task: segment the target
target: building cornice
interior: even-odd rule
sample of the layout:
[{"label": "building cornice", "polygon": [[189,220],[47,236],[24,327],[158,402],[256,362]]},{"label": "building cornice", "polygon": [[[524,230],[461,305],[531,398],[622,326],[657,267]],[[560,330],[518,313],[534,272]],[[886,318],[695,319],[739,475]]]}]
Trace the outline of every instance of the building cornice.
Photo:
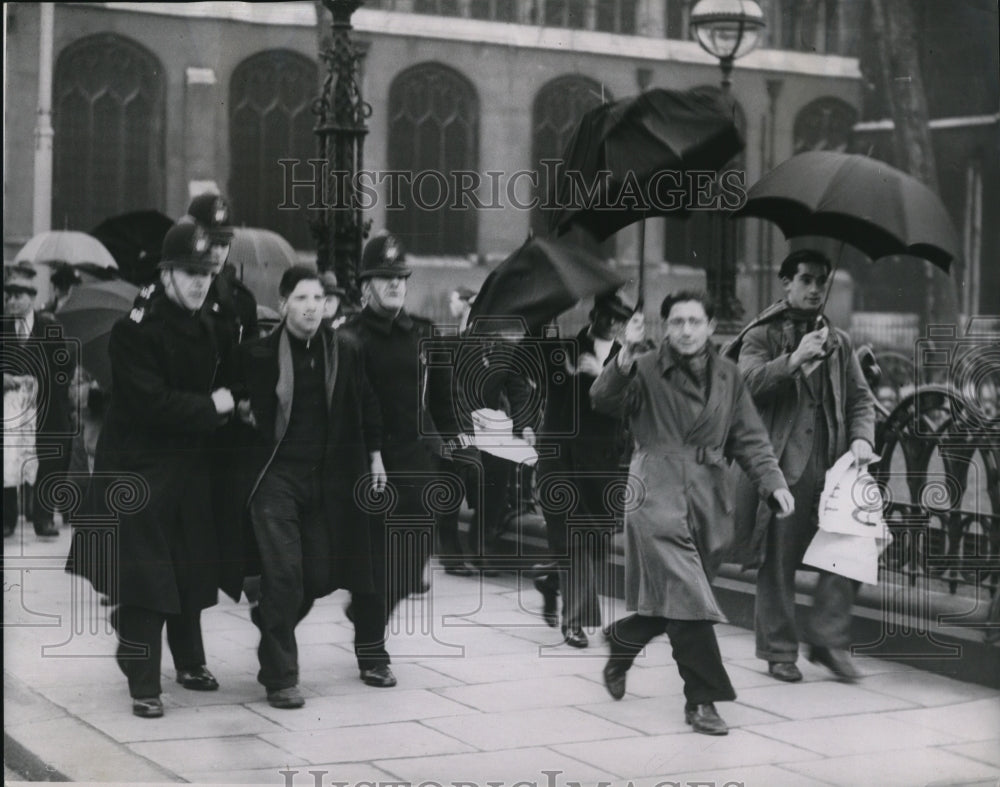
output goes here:
[{"label": "building cornice", "polygon": [[[522,49],[585,54],[662,62],[717,65],[717,61],[702,50],[695,41],[622,35],[593,31],[495,22],[462,18],[366,9],[362,7],[352,17],[353,28],[360,34],[439,40]],[[315,9],[312,2],[256,3],[236,2],[150,3],[130,2],[98,3],[77,2],[73,6],[95,6],[111,10],[199,19],[211,19],[273,26],[316,27]],[[861,77],[857,58],[774,49],[758,49],[739,61],[739,69],[853,80]]]}]

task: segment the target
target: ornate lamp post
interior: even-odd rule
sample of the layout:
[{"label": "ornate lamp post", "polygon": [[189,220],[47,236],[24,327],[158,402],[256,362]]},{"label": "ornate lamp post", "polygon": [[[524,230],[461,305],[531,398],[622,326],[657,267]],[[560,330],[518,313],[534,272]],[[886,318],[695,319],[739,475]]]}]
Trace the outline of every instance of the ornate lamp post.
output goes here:
[{"label": "ornate lamp post", "polygon": [[[694,37],[705,51],[719,60],[722,73],[721,87],[724,95],[729,96],[731,88],[731,74],[735,60],[751,52],[758,44],[765,25],[763,13],[756,0],[700,0],[691,11],[690,24]],[[709,294],[715,299],[720,333],[735,332],[743,316],[743,308],[736,295],[736,271],[732,228],[728,217],[717,216],[713,221],[713,235],[719,242],[717,265],[711,263],[706,271]]]},{"label": "ornate lamp post", "polygon": [[366,120],[371,114],[371,106],[362,98],[358,77],[359,65],[364,53],[351,39],[351,15],[362,4],[361,0],[323,0],[323,5],[332,13],[332,35],[330,45],[318,54],[328,68],[320,95],[312,106],[317,119],[315,131],[319,140],[319,157],[324,165],[316,168],[317,192],[321,197],[323,206],[313,223],[312,230],[317,240],[317,264],[320,270],[333,270],[353,301],[358,301],[356,277],[360,261],[363,240],[371,223],[363,220],[357,193],[355,176],[362,170],[364,139],[367,132]]}]

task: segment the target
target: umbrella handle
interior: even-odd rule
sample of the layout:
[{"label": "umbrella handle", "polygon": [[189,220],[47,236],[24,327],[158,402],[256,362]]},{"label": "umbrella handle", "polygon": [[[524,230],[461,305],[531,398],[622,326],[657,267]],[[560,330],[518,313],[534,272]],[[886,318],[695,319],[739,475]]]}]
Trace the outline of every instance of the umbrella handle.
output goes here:
[{"label": "umbrella handle", "polygon": [[830,294],[832,290],[835,278],[835,274],[839,266],[845,244],[841,239],[838,249],[836,257],[832,262],[829,280],[818,314],[820,316],[824,316],[825,310]]}]

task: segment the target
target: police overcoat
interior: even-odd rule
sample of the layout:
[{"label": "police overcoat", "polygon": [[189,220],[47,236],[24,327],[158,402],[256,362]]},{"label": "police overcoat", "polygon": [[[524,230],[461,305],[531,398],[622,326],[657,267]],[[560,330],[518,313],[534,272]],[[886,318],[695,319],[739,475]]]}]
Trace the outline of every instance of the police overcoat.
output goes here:
[{"label": "police overcoat", "polygon": [[626,603],[629,610],[670,619],[724,621],[710,585],[719,555],[732,536],[733,496],[727,476],[726,457],[734,457],[756,483],[763,498],[786,486],[763,426],[735,363],[711,353],[708,364],[709,398],[678,363],[668,343],[639,357],[629,375],[622,372],[616,363],[608,363],[590,390],[592,402],[596,411],[627,414],[634,443],[629,482],[632,489],[625,514]]}]

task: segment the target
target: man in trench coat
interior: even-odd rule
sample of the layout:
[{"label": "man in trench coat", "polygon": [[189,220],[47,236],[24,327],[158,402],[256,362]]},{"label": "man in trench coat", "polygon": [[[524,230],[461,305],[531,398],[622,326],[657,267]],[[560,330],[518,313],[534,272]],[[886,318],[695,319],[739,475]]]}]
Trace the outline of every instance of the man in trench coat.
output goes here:
[{"label": "man in trench coat", "polygon": [[[737,534],[734,558],[748,568],[758,568],[755,616],[756,655],[768,663],[771,676],[792,683],[803,678],[796,663],[799,642],[795,618],[795,573],[817,528],[818,504],[826,470],[849,449],[861,465],[872,460],[874,435],[874,402],[846,332],[816,325],[831,267],[830,260],[815,250],[804,249],[789,254],[778,271],[787,295],[777,308],[770,308],[744,333],[739,352],[739,367],[761,415],[796,502],[796,516],[778,520],[753,494],[751,481],[740,477],[737,484]],[[804,638],[810,643],[809,659],[823,664],[844,681],[852,681],[857,675],[847,655],[851,610],[858,582],[821,570]]]},{"label": "man in trench coat", "polygon": [[627,416],[634,443],[629,483],[636,485],[625,519],[626,606],[636,613],[613,623],[608,632],[611,654],[602,674],[609,692],[616,700],[624,696],[626,673],[641,649],[657,635],[667,633],[685,688],[685,720],[700,734],[725,735],[728,731],[713,702],[736,699],[723,663],[712,625],[726,621],[709,586],[720,554],[731,536],[733,503],[725,459],[732,456],[756,483],[762,497],[787,516],[793,503],[763,426],[735,364],[716,355],[708,340],[714,329],[713,308],[705,295],[687,291],[667,296],[660,309],[666,325],[666,337],[659,349],[636,356],[634,347],[643,339],[642,314],[635,315],[626,328],[626,343],[614,363],[608,363],[590,390],[595,410]]},{"label": "man in trench coat", "polygon": [[380,453],[381,425],[377,402],[366,377],[360,345],[323,324],[324,289],[318,274],[306,266],[293,266],[283,274],[279,287],[283,321],[272,334],[240,346],[240,419],[252,427],[255,435],[244,454],[249,472],[240,474],[253,482],[247,505],[261,566],[260,602],[251,615],[261,631],[258,681],[265,686],[270,705],[287,710],[305,705],[300,689],[295,628],[316,600],[342,587],[352,592],[355,651],[362,681],[381,688],[396,685],[384,646],[385,621],[381,574],[384,544],[379,521],[363,510],[362,500],[384,488],[385,476]]},{"label": "man in trench coat", "polygon": [[[108,344],[114,390],[96,450],[94,473],[84,507],[105,524],[117,516],[117,550],[101,549],[85,518],[77,520],[67,570],[85,577],[118,606],[111,618],[119,637],[118,664],[127,677],[135,715],[148,719],[162,716],[160,665],[164,623],[179,683],[190,690],[215,690],[219,685],[206,667],[199,612],[215,604],[220,580],[220,543],[226,543],[211,512],[211,441],[235,408],[231,390],[232,348],[223,337],[212,314],[202,308],[208,295],[213,268],[207,233],[195,224],[173,226],[164,238],[159,283],[150,299],[114,325]],[[109,510],[117,501],[120,511]]]}]

